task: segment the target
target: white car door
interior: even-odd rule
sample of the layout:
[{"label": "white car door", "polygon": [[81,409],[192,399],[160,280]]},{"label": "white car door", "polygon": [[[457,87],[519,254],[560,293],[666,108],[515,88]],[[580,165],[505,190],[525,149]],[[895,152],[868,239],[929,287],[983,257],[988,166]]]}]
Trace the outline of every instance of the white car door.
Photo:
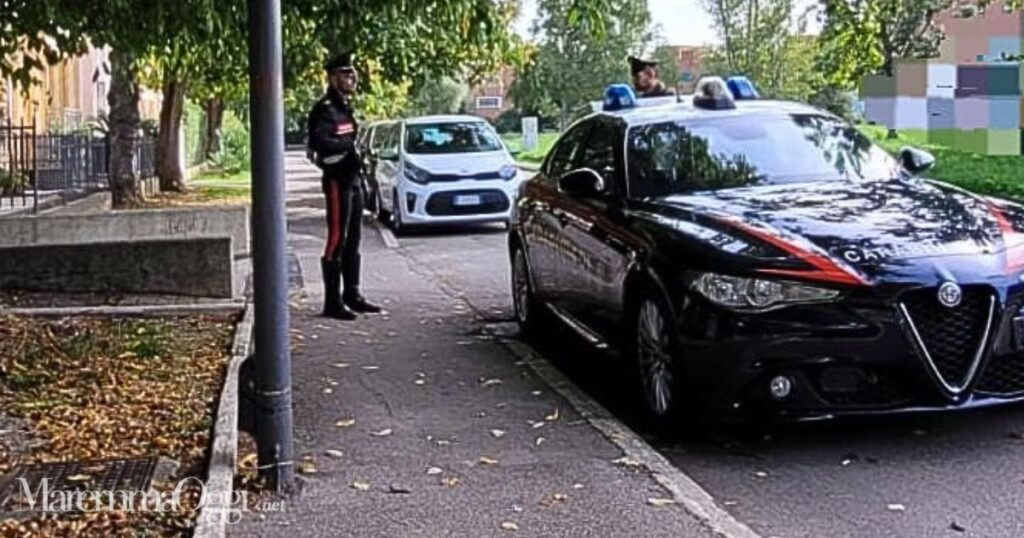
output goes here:
[{"label": "white car door", "polygon": [[377,168],[375,172],[379,190],[381,206],[392,212],[394,211],[392,194],[397,184],[398,178],[400,157],[402,124],[398,122],[387,126],[385,133],[380,134],[382,138],[379,151]]}]

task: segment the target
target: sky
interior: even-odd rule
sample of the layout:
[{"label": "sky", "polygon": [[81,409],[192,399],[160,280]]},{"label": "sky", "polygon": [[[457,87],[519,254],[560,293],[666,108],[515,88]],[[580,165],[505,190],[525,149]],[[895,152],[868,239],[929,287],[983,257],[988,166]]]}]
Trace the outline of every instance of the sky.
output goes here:
[{"label": "sky", "polygon": [[[691,45],[718,44],[719,40],[712,26],[710,17],[702,6],[700,0],[647,0],[652,19],[660,28],[660,35],[668,45]],[[529,37],[531,24],[537,15],[537,0],[522,0],[523,9],[515,30],[524,37]],[[814,4],[817,0],[795,0],[795,13],[801,13],[810,5]],[[810,31],[816,33],[812,20]],[[639,1],[637,0],[621,0],[625,1]]]}]

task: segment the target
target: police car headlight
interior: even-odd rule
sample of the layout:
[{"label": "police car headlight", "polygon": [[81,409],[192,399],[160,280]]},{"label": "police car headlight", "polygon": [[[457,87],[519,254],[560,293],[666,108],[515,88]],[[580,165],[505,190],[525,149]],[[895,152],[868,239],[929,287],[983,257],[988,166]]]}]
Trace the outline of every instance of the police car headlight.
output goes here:
[{"label": "police car headlight", "polygon": [[795,282],[729,276],[712,273],[702,273],[693,282],[691,287],[714,304],[738,311],[761,312],[780,308],[794,304],[829,302],[838,299],[840,295],[839,290],[818,287]]},{"label": "police car headlight", "polygon": [[500,173],[500,177],[506,181],[511,180],[515,178],[518,172],[518,168],[514,165],[506,165],[501,168]]},{"label": "police car headlight", "polygon": [[427,184],[430,180],[430,176],[429,172],[408,163],[405,163],[404,172],[405,177],[411,181],[418,184]]}]

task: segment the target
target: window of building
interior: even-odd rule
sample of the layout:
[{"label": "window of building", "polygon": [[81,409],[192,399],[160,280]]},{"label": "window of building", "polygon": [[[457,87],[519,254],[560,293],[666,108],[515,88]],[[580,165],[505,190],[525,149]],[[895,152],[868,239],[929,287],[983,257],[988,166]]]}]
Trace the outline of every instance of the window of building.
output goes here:
[{"label": "window of building", "polygon": [[476,102],[476,109],[500,109],[502,106],[502,97],[486,96],[477,97]]}]

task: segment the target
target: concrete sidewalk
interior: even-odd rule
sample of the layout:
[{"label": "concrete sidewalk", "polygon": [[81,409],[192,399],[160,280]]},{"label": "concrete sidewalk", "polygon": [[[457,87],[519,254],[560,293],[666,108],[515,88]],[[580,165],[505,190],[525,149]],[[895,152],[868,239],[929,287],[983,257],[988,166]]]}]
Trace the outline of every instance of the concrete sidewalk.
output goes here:
[{"label": "concrete sidewalk", "polygon": [[678,504],[662,501],[674,497],[578,413],[571,404],[536,376],[510,348],[484,330],[485,326],[434,273],[399,249],[387,249],[373,228],[364,227],[364,293],[385,305],[388,313],[348,323],[325,320],[317,316],[320,300],[319,271],[323,213],[313,201],[319,186],[311,176],[289,173],[291,246],[305,267],[309,299],[292,311],[292,325],[299,345],[293,356],[296,452],[316,466],[300,495],[288,499],[285,511],[252,517],[228,528],[229,536],[370,536],[374,537],[451,536],[645,536],[703,537],[714,533]]}]

